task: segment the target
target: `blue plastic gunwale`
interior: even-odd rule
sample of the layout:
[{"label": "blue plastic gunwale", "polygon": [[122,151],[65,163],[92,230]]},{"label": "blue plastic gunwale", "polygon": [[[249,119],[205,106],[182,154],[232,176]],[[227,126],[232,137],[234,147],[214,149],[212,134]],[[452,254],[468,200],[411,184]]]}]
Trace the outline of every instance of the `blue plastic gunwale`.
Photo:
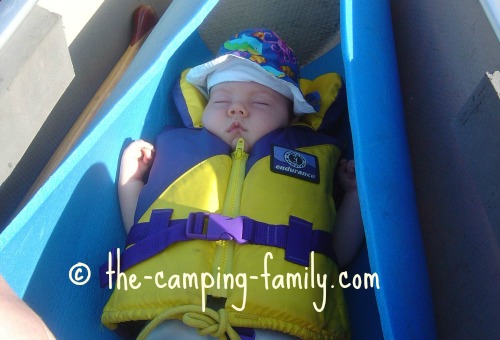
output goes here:
[{"label": "blue plastic gunwale", "polygon": [[341,36],[349,111],[353,140],[359,194],[371,269],[379,275],[381,288],[375,291],[384,337],[388,339],[414,338],[419,339],[432,339],[436,337],[431,293],[418,217],[400,88],[398,69],[393,35],[390,5],[388,0],[341,0]]}]

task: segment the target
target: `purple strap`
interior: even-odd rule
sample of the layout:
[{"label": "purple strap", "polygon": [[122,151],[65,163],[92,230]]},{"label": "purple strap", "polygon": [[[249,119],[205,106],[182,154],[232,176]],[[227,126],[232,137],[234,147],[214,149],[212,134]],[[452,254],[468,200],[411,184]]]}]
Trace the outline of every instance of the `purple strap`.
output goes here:
[{"label": "purple strap", "polygon": [[[230,218],[217,214],[210,214],[201,212],[191,213],[187,219],[171,220],[172,209],[159,209],[152,212],[149,222],[135,224],[130,231],[126,241],[127,247],[120,256],[120,273],[133,266],[159,253],[172,244],[178,242],[196,239],[211,240],[233,240],[240,244],[250,244],[263,245],[285,249],[285,260],[304,266],[309,266],[309,259],[311,251],[326,255],[336,261],[332,245],[332,238],[330,233],[320,230],[312,230],[312,223],[290,215],[289,225],[273,225],[253,220],[247,217]],[[100,274],[101,288],[109,285],[109,275],[105,274],[109,270],[108,261],[100,267]],[[112,270],[117,271],[117,258],[115,250],[112,261]]]},{"label": "purple strap", "polygon": [[168,227],[173,211],[172,209],[158,209],[151,212],[150,221],[145,223],[138,223],[133,226],[129,232],[127,236],[126,243],[128,245],[136,243],[141,240],[157,232],[161,231],[162,228]]},{"label": "purple strap", "polygon": [[312,230],[312,224],[304,220],[294,216],[290,216],[288,226],[284,225],[273,225],[253,220],[249,218],[244,217],[243,238],[251,244],[266,245],[285,249],[285,260],[304,266],[309,266],[309,262],[310,252],[312,251],[326,255],[336,262],[336,258],[332,244],[332,237],[331,233],[320,230]]},{"label": "purple strap", "polygon": [[[188,220],[177,220],[169,221],[173,210],[162,210],[152,214],[153,223],[146,222],[137,224],[133,226],[127,238],[127,248],[121,253],[120,260],[120,272],[123,272],[129,268],[159,253],[172,244],[181,241],[186,241],[191,239],[186,234],[186,225]],[[109,284],[109,276],[105,273],[110,269],[108,261],[99,268],[101,288]],[[118,260],[116,250],[113,250],[112,257],[112,264],[111,269],[116,272]],[[114,275],[113,280],[115,279],[116,275]],[[133,244],[130,248],[128,246]]]}]

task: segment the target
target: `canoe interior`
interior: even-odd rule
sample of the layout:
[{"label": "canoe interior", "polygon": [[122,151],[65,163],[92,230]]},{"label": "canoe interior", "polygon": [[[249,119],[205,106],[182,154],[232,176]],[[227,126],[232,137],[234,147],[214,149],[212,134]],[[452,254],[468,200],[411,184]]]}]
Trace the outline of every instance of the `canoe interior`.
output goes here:
[{"label": "canoe interior", "polygon": [[[0,272],[14,289],[44,320],[58,338],[86,338],[110,339],[119,337],[100,324],[101,311],[111,292],[99,287],[98,268],[106,259],[109,249],[123,246],[125,238],[117,199],[116,186],[119,159],[124,146],[132,139],[141,138],[152,142],[165,125],[181,125],[181,121],[175,109],[171,95],[173,85],[182,70],[209,60],[214,56],[203,42],[197,28],[218,1],[206,1],[174,2],[163,16],[120,82],[97,115],[84,136],[62,165],[4,231],[0,235]],[[345,288],[353,339],[383,339],[382,328],[389,337],[410,333],[418,337],[433,334],[432,315],[428,287],[414,282],[426,279],[422,248],[418,239],[411,245],[398,233],[390,231],[380,235],[374,231],[376,227],[391,227],[390,219],[383,220],[369,209],[372,199],[371,182],[376,183],[363,175],[360,180],[363,187],[360,193],[364,220],[366,218],[367,241],[348,270],[350,280],[356,275],[381,271],[381,285],[386,284],[387,290]],[[355,2],[345,1],[343,5],[343,17],[349,16],[344,22],[346,32],[342,42],[318,59],[304,67],[302,76],[311,79],[325,72],[337,72],[346,78],[351,119],[353,126],[354,154],[360,161],[359,171],[366,169],[367,162],[376,160],[375,156],[365,156],[372,148],[364,142],[365,131],[379,130],[372,116],[364,114],[373,108],[369,96],[370,90],[352,95],[364,81],[374,81],[369,73],[364,72],[364,63],[358,68],[357,30],[352,31],[358,22],[369,22],[379,11],[383,14],[381,26],[390,28],[390,11],[387,18],[387,2],[383,1],[375,5],[370,1],[365,11],[357,9]],[[80,262],[88,265],[92,273],[89,283],[79,286],[70,282],[68,272],[72,266]],[[402,206],[400,198],[397,203],[385,201],[378,203],[391,211]],[[415,226],[411,200],[408,221],[397,220],[398,224]],[[369,25],[358,31],[368,39],[376,40]],[[386,60],[384,49],[376,48],[375,60]],[[414,299],[421,300],[416,305],[404,304],[413,293]],[[404,134],[404,127],[397,125],[388,127]],[[401,160],[404,166],[408,156],[403,146]],[[408,190],[412,191],[411,182],[403,182]],[[387,72],[397,73],[397,67],[392,66]],[[384,44],[392,44],[390,39],[382,38]],[[393,102],[399,105],[397,90]],[[397,175],[404,177],[412,176],[410,172]],[[391,279],[384,283],[384,277]]]}]

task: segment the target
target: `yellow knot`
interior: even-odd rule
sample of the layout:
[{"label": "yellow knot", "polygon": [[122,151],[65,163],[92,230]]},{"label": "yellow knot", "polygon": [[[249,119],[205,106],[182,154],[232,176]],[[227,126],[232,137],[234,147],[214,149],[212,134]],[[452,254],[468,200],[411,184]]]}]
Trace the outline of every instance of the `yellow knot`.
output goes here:
[{"label": "yellow knot", "polygon": [[222,340],[226,340],[226,334],[232,340],[238,340],[241,338],[228,322],[227,310],[221,309],[218,312],[207,307],[204,312],[200,306],[192,305],[185,305],[172,308],[162,313],[152,320],[141,332],[138,337],[138,339],[145,339],[149,333],[161,323],[167,320],[182,317],[182,321],[187,325],[198,329],[198,333],[202,336],[210,335],[218,338]]},{"label": "yellow knot", "polygon": [[221,309],[217,312],[211,309],[207,308],[204,313],[194,312],[189,312],[184,314],[182,320],[186,325],[193,327],[198,329],[198,333],[202,336],[209,335],[216,337],[224,336],[226,332],[228,327],[231,327],[227,320],[227,314],[225,310]]}]

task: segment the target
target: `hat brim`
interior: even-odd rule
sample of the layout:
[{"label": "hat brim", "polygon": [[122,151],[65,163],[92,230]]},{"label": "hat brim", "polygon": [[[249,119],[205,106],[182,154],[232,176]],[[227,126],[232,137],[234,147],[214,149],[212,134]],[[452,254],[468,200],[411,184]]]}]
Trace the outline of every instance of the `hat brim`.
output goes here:
[{"label": "hat brim", "polygon": [[224,69],[230,64],[237,63],[239,68],[244,68],[249,71],[240,73],[245,75],[235,80],[233,81],[253,81],[269,87],[293,101],[293,106],[294,114],[299,115],[313,113],[317,112],[306,100],[299,87],[286,80],[281,79],[267,71],[258,64],[245,58],[230,54],[226,54],[203,64],[197,66],[191,69],[186,76],[186,80],[196,86],[208,99],[209,90],[207,87],[207,77],[216,71]]}]

